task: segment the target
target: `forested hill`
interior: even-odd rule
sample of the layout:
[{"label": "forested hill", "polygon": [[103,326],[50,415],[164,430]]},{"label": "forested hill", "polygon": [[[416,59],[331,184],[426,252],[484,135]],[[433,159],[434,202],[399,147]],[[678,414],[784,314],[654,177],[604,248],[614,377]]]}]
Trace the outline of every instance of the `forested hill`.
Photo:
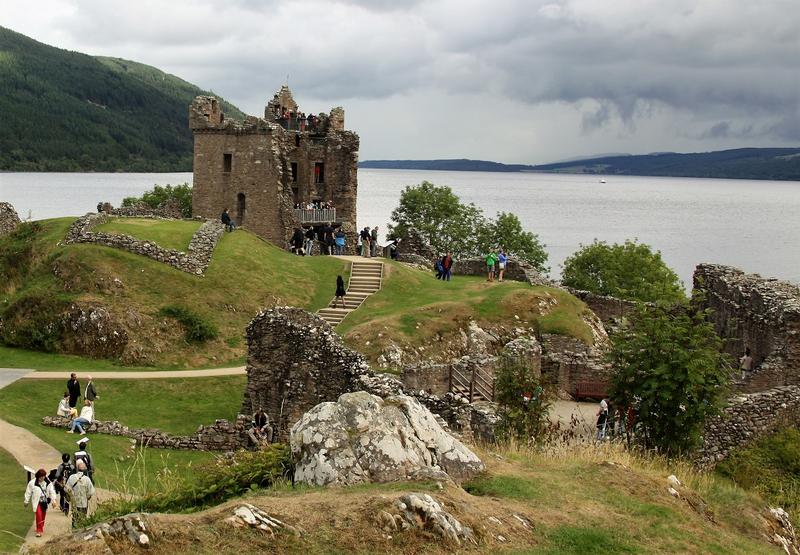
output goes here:
[{"label": "forested hill", "polygon": [[[51,47],[0,26],[0,111],[3,120],[0,126],[0,170],[29,171],[192,171],[192,136],[188,126],[188,105],[197,94],[210,94],[187,82],[149,66],[115,58],[101,58]],[[223,110],[233,118],[243,117],[239,110],[223,101]]]},{"label": "forested hill", "polygon": [[459,159],[433,160],[375,160],[359,162],[359,167],[364,168],[463,171],[514,172],[524,171],[564,173],[575,173],[659,176],[788,180],[800,180],[800,148],[747,148],[740,149],[691,154],[665,153],[642,155],[618,155],[541,165],[504,164],[490,161]]}]

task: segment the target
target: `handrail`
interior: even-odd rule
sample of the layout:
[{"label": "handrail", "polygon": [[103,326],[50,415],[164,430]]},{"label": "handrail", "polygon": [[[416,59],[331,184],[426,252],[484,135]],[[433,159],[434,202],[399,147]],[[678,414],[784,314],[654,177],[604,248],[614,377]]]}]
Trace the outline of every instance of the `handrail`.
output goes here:
[{"label": "handrail", "polygon": [[325,209],[294,209],[294,216],[302,223],[311,223],[332,222],[336,221],[336,208],[327,208]]},{"label": "handrail", "polygon": [[[493,402],[494,399],[495,386],[493,377],[489,378],[488,373],[477,367],[473,366],[469,375],[456,368],[452,365],[449,370],[448,383],[448,388],[450,392],[467,397],[469,403],[473,403],[477,395]],[[465,395],[464,389],[469,390]],[[458,387],[463,391],[456,391]]]}]

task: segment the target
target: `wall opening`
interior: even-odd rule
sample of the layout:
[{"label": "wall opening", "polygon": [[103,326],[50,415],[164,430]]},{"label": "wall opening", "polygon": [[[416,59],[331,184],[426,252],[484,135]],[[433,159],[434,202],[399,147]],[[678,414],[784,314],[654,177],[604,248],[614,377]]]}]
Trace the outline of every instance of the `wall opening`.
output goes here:
[{"label": "wall opening", "polygon": [[314,183],[324,183],[325,181],[324,163],[316,162],[314,168]]},{"label": "wall opening", "polygon": [[237,198],[237,209],[236,218],[237,226],[241,226],[244,225],[246,212],[246,197],[244,193],[238,193]]},{"label": "wall opening", "polygon": [[228,173],[232,172],[232,154],[230,153],[226,153],[224,154],[223,165],[223,172]]},{"label": "wall opening", "polygon": [[298,163],[296,162],[292,162],[291,164],[291,168],[292,182],[297,182],[298,180]]}]

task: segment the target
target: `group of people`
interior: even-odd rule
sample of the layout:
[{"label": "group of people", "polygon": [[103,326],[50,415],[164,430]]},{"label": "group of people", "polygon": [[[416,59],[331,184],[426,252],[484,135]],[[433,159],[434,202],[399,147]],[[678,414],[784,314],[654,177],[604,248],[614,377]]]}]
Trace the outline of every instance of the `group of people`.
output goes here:
[{"label": "group of people", "polygon": [[307,203],[295,203],[294,207],[295,209],[318,210],[333,209],[335,208],[334,204],[332,200],[325,201],[319,200],[315,200]]},{"label": "group of people", "polygon": [[[71,373],[70,378],[67,383],[67,389],[58,405],[57,412],[57,416],[72,418],[67,433],[74,433],[77,431],[82,435],[86,435],[86,429],[93,423],[95,416],[95,401],[99,398],[91,375],[87,376],[87,383],[82,393],[80,383],[77,377],[76,373]],[[78,399],[82,395],[84,399],[83,405],[79,414],[77,408]]]},{"label": "group of people", "polygon": [[378,226],[375,226],[371,231],[369,226],[365,226],[359,233],[360,242],[359,251],[361,256],[366,258],[375,257],[379,254],[377,252],[378,246]]},{"label": "group of people", "polygon": [[304,230],[300,227],[296,227],[290,240],[290,249],[292,253],[301,256],[313,256],[315,241],[320,242],[320,254],[327,255],[343,255],[346,242],[346,235],[341,227],[334,229],[329,221],[324,226],[316,228],[310,226]]},{"label": "group of people", "polygon": [[450,252],[448,252],[437,260],[434,266],[436,273],[436,280],[450,281],[453,262],[453,260]]},{"label": "group of people", "polygon": [[301,131],[308,129],[312,131],[316,130],[320,121],[319,117],[312,114],[307,115],[303,112],[295,112],[287,110],[284,110],[279,117],[280,125],[286,129],[295,129]]},{"label": "group of people", "polygon": [[497,281],[502,282],[507,265],[508,257],[503,248],[501,246],[497,252],[491,250],[486,254],[485,258],[487,273],[487,281],[491,282],[495,281],[495,276],[497,276]]}]

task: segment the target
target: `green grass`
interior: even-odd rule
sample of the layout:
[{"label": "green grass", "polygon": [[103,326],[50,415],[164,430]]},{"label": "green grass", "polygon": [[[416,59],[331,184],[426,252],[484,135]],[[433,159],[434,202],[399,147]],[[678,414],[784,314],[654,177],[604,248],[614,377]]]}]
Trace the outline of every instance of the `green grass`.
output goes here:
[{"label": "green grass", "polygon": [[455,334],[471,320],[487,325],[498,324],[531,326],[542,332],[570,335],[590,344],[593,340],[592,332],[581,316],[588,310],[584,303],[562,290],[546,287],[533,287],[526,283],[511,281],[488,283],[482,277],[456,276],[449,282],[436,280],[432,273],[419,270],[397,263],[387,261],[381,290],[367,299],[360,309],[347,316],[337,329],[349,344],[363,350],[370,357],[376,356],[389,340],[399,344],[418,345],[448,334]]},{"label": "green grass", "polygon": [[534,500],[539,498],[546,493],[540,486],[528,480],[513,476],[494,476],[484,475],[464,485],[464,489],[473,495],[498,497],[523,500]]},{"label": "green grass", "polygon": [[[58,246],[73,219],[43,220],[43,230],[36,237],[31,268],[25,275],[5,282],[0,271],[0,308],[34,291],[43,290],[72,302],[100,305],[127,323],[128,336],[137,344],[139,356],[125,361],[129,365],[192,368],[229,365],[241,362],[245,353],[244,331],[248,322],[263,308],[279,305],[299,306],[313,312],[325,306],[333,298],[337,274],[347,278],[349,263],[332,257],[297,257],[245,231],[223,234],[205,276],[201,277],[190,275],[153,260],[117,249],[85,244]],[[180,327],[158,314],[162,309],[179,301],[219,330],[219,337],[200,346],[186,342]],[[46,359],[36,360],[17,352],[15,365],[39,368],[55,365]],[[162,226],[171,234],[173,225],[192,222],[155,221],[147,229],[149,233],[162,232]],[[89,369],[95,364],[74,360],[77,364]],[[0,255],[6,244],[0,238]]]},{"label": "green grass", "polygon": [[[99,396],[96,406],[97,417],[102,420],[117,420],[130,427],[155,428],[174,434],[193,434],[200,424],[212,424],[216,418],[233,419],[238,411],[246,378],[242,376],[212,378],[140,380],[101,380],[96,383]],[[133,451],[131,439],[91,433],[90,449],[96,460],[99,484],[114,490],[130,488],[138,490],[153,482],[159,471],[166,467],[186,471],[187,466],[214,458],[212,453],[154,449],[144,449],[139,453]],[[41,425],[41,417],[55,413],[55,406],[65,388],[66,380],[20,380],[0,390],[0,418],[26,429],[61,452],[74,453],[77,435],[66,434],[64,430]]]},{"label": "green grass", "polygon": [[32,510],[28,507],[24,507],[22,503],[26,487],[25,474],[16,460],[5,450],[0,449],[0,473],[5,477],[0,483],[0,553],[16,553],[23,541],[34,519]]},{"label": "green grass", "polygon": [[94,359],[72,355],[62,355],[54,353],[45,353],[0,345],[0,368],[17,368],[50,371],[78,372],[89,371],[151,371],[157,369],[152,367],[133,367],[123,366],[113,361],[101,359]]},{"label": "green grass", "polygon": [[172,249],[183,252],[187,252],[190,241],[195,232],[199,229],[201,222],[181,220],[169,221],[140,218],[114,218],[107,222],[94,228],[95,231],[116,234],[125,234],[144,241],[149,241],[165,248]]}]

